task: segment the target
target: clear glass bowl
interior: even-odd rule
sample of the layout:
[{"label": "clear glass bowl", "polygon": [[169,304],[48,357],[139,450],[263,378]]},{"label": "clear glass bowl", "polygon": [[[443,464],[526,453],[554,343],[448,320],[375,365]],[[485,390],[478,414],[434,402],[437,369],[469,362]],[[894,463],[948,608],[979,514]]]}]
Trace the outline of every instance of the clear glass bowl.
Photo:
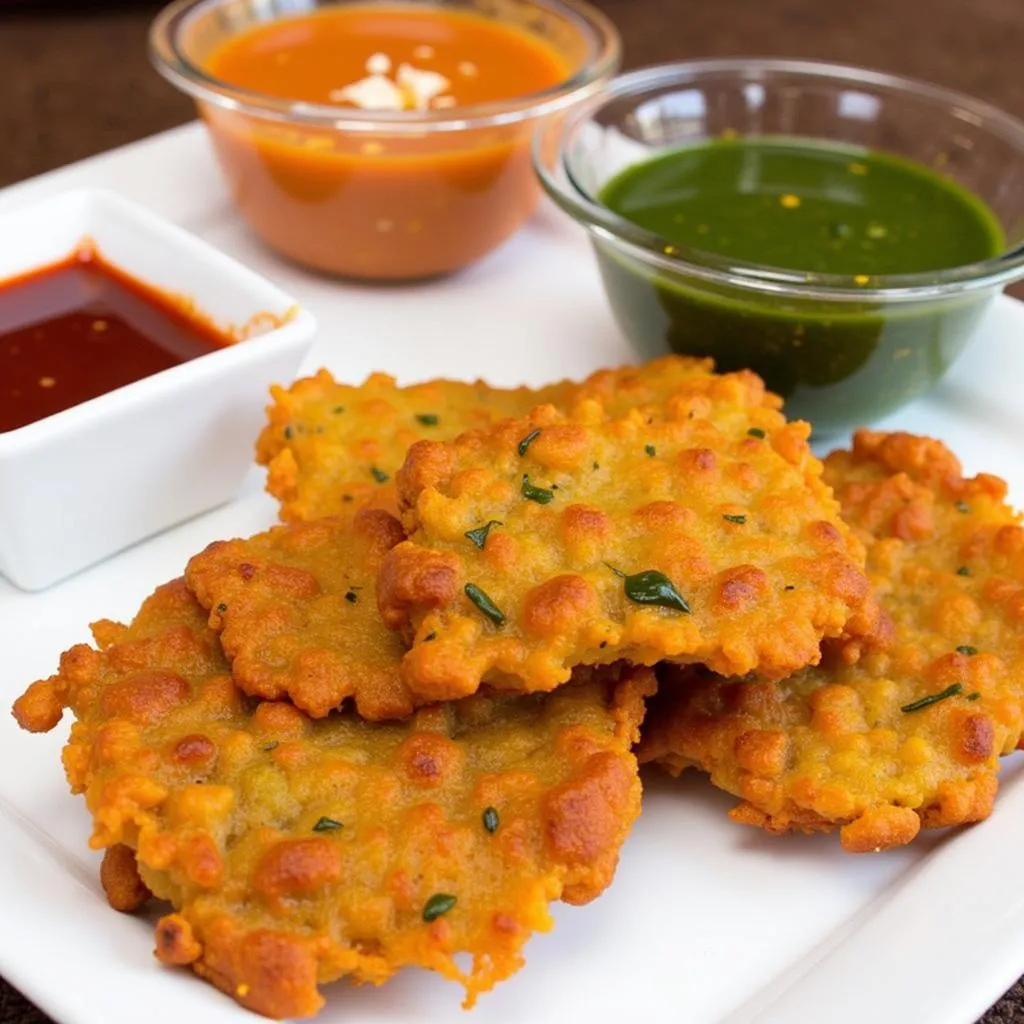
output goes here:
[{"label": "clear glass bowl", "polygon": [[[1024,123],[980,101],[913,80],[855,68],[789,60],[736,58],[698,61],[655,67],[617,77],[605,91],[537,131],[533,160],[546,190],[564,211],[589,229],[610,304],[625,333],[646,358],[667,351],[714,356],[721,370],[751,367],[787,400],[788,413],[809,419],[821,437],[876,419],[931,388],[960,354],[989,303],[1003,286],[1024,276]],[[707,252],[679,247],[611,212],[598,198],[606,183],[627,168],[671,150],[731,134],[821,141],[898,154],[942,171],[982,198],[993,210],[1007,238],[1006,251],[991,260],[932,273],[870,278],[804,273],[726,259]]]},{"label": "clear glass bowl", "polygon": [[530,164],[529,143],[538,121],[594,93],[616,73],[620,57],[619,36],[607,18],[580,0],[401,0],[401,5],[475,13],[529,32],[557,50],[569,70],[566,79],[548,90],[500,102],[443,110],[388,112],[288,101],[231,86],[205,71],[210,54],[229,38],[262,23],[332,8],[373,6],[376,0],[177,0],[158,15],[150,32],[150,56],[162,76],[195,99],[208,128],[217,158],[242,216],[267,245],[301,264],[330,273],[375,280],[421,278],[457,270],[486,254],[517,230],[531,213],[540,195]]}]

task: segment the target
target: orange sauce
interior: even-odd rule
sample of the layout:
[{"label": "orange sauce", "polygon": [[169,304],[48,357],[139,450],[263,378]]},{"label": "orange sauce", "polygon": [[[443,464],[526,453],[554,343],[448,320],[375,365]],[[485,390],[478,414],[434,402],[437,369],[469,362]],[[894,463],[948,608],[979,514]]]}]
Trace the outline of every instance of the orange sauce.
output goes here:
[{"label": "orange sauce", "polygon": [[[368,133],[280,124],[208,105],[203,110],[221,163],[243,216],[268,244],[296,261],[328,272],[373,279],[417,278],[452,271],[480,257],[509,236],[532,211],[538,196],[528,153],[533,119],[498,127],[406,135],[381,130]],[[556,47],[528,31],[479,15],[424,6],[350,6],[271,22],[236,36],[212,52],[205,64],[209,74],[230,85],[282,99],[345,106],[336,92],[366,77],[369,58],[384,54],[394,71],[402,64],[443,75],[449,87],[424,107],[458,115],[459,108],[538,94],[559,84],[573,73]]]},{"label": "orange sauce", "polygon": [[366,61],[376,53],[386,54],[394,67],[406,63],[442,74],[452,82],[451,93],[460,106],[503,100],[542,91],[565,79],[567,70],[557,51],[521,30],[478,15],[412,7],[364,7],[325,10],[314,14],[266,23],[229,40],[209,56],[206,71],[225,82],[278,98],[326,104],[331,102],[331,92],[366,76]]}]

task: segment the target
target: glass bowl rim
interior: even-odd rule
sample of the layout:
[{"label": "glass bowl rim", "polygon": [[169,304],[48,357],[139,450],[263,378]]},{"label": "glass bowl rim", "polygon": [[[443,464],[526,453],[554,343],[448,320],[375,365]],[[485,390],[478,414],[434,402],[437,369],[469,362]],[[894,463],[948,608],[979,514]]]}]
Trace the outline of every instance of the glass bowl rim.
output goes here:
[{"label": "glass bowl rim", "polygon": [[[337,131],[420,135],[435,132],[448,132],[500,126],[545,116],[583,99],[601,87],[618,69],[621,59],[621,37],[611,20],[585,0],[530,0],[537,5],[573,21],[584,38],[589,40],[597,53],[577,73],[547,89],[511,99],[436,111],[379,111],[282,99],[232,85],[207,73],[187,56],[181,44],[181,33],[201,12],[220,7],[231,0],[176,0],[158,13],[149,30],[149,57],[156,70],[174,86],[199,101],[266,120]],[[343,0],[338,6],[357,4],[387,6],[390,0]],[[397,0],[414,5],[417,0]]]},{"label": "glass bowl rim", "polygon": [[[712,283],[755,290],[796,299],[867,303],[920,301],[1004,285],[1024,276],[1024,242],[990,259],[939,271],[871,277],[866,284],[857,282],[860,276],[801,272],[723,257],[699,249],[678,246],[620,216],[599,203],[577,185],[567,169],[567,142],[572,134],[607,104],[624,98],[637,99],[653,89],[694,84],[704,77],[732,73],[753,83],[761,75],[781,72],[812,79],[880,87],[892,92],[909,94],[963,110],[1020,149],[1024,163],[1024,122],[982,100],[925,81],[877,70],[826,62],[780,58],[727,57],[655,65],[617,76],[598,94],[579,104],[561,120],[538,128],[533,141],[533,164],[546,192],[561,209],[603,240],[615,243],[635,257],[670,273],[698,278]],[[553,156],[549,156],[552,140],[557,143]]]}]

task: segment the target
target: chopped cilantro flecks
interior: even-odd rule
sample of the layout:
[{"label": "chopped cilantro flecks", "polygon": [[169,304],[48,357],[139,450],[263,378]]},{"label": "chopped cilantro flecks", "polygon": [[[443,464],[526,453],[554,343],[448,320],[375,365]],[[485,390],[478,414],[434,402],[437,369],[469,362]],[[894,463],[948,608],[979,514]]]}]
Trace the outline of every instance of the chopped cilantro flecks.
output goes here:
[{"label": "chopped cilantro flecks", "polygon": [[431,631],[423,638],[423,642],[429,642],[435,640],[437,635],[435,631]]},{"label": "chopped cilantro flecks", "polygon": [[752,437],[762,439],[766,436],[764,430],[756,427],[748,428],[747,434]]},{"label": "chopped cilantro flecks", "polygon": [[283,435],[286,440],[291,440],[293,436],[294,431],[291,425],[284,427]]},{"label": "chopped cilantro flecks", "polygon": [[955,505],[956,510],[961,513],[965,514],[970,512],[970,508],[966,502],[962,500],[958,500]]},{"label": "chopped cilantro flecks", "polygon": [[370,471],[375,481],[382,484],[388,482],[390,478],[389,474],[381,470],[377,467],[373,466]]},{"label": "chopped cilantro flecks", "polygon": [[504,627],[507,618],[485,592],[473,583],[466,583],[464,590],[465,594],[476,607],[499,628]]},{"label": "chopped cilantro flecks", "polygon": [[731,523],[742,525],[746,523],[746,516],[742,514],[731,515],[729,514],[724,514],[723,519]]},{"label": "chopped cilantro flecks", "polygon": [[500,526],[504,524],[500,521],[496,520],[491,520],[482,526],[468,531],[463,535],[468,539],[478,548],[483,549],[490,531],[493,526]]},{"label": "chopped cilantro flecks", "polygon": [[439,893],[435,893],[426,903],[422,912],[422,917],[425,922],[429,923],[451,910],[457,904],[457,897],[451,894]]},{"label": "chopped cilantro flecks", "polygon": [[225,603],[219,603],[216,608],[217,612],[223,614],[228,610],[228,605]]},{"label": "chopped cilantro flecks", "polygon": [[524,474],[522,479],[521,492],[523,496],[529,500],[542,504],[549,504],[554,498],[554,490],[538,487],[530,483],[528,475]]},{"label": "chopped cilantro flecks", "polygon": [[313,832],[327,832],[336,830],[343,827],[341,822],[326,816],[321,816],[313,827]]},{"label": "chopped cilantro flecks", "polygon": [[956,571],[957,575],[967,577],[971,576],[971,570],[966,566],[960,566]]},{"label": "chopped cilantro flecks", "polygon": [[975,691],[970,694],[968,694],[966,699],[970,701],[975,701],[980,699],[981,695],[979,691]]},{"label": "chopped cilantro flecks", "polygon": [[656,447],[649,444],[645,446],[645,453],[650,457],[654,457],[656,454]]},{"label": "chopped cilantro flecks", "polygon": [[484,811],[482,815],[483,826],[488,833],[493,834],[496,832],[499,826],[499,816],[497,811],[493,806],[489,806]]},{"label": "chopped cilantro flecks", "polygon": [[944,690],[937,693],[926,696],[915,701],[902,706],[901,711],[905,713],[916,712],[959,694],[963,688],[961,683],[955,683]]},{"label": "chopped cilantro flecks", "polygon": [[961,645],[956,648],[956,652],[967,656],[975,656],[978,652],[977,648],[969,645]]},{"label": "chopped cilantro flecks", "polygon": [[532,431],[522,438],[518,444],[517,448],[519,456],[525,456],[530,446],[533,442],[540,435],[541,431],[539,428]]},{"label": "chopped cilantro flecks", "polygon": [[416,419],[422,426],[436,426],[439,422],[439,417],[435,414],[417,414]]}]

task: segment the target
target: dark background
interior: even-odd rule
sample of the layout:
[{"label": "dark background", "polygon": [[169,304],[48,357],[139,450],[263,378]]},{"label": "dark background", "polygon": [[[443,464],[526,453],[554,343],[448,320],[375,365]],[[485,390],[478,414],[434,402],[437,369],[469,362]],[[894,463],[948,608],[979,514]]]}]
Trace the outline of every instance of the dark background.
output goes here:
[{"label": "dark background", "polygon": [[[865,65],[925,78],[982,97],[1024,118],[1024,0],[595,0],[617,23],[624,37],[626,65],[632,66],[690,57],[741,54],[818,58]],[[0,186],[180,124],[191,117],[191,105],[160,80],[147,64],[144,38],[157,4],[13,4],[0,2]],[[48,1024],[48,1019],[0,981],[0,1024]],[[1024,1024],[1024,985],[1020,981],[983,1019],[983,1024]],[[890,1024],[883,1006],[865,1007],[866,1018]],[[948,898],[970,899],[968,886]],[[54,964],[54,984],[60,984],[60,965]],[[828,1021],[828,1007],[822,1006],[822,1021]],[[933,913],[944,913],[940,902]]]}]

